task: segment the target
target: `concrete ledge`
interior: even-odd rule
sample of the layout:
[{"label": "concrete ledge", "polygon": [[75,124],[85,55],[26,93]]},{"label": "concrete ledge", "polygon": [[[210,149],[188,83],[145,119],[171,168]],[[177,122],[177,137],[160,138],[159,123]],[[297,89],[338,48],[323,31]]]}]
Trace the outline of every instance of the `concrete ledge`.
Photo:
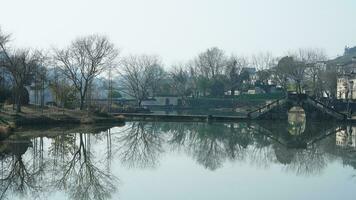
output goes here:
[{"label": "concrete ledge", "polygon": [[204,115],[171,115],[153,114],[133,113],[121,113],[117,115],[121,115],[124,116],[126,120],[137,121],[172,121],[187,122],[191,122],[191,121],[196,122],[200,122],[219,121],[240,121],[249,119],[247,117],[231,116],[224,116]]}]

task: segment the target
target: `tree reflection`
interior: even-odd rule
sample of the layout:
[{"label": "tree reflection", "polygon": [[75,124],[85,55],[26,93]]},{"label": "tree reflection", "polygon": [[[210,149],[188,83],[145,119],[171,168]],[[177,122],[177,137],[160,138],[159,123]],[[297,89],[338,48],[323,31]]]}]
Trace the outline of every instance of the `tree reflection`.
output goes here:
[{"label": "tree reflection", "polygon": [[71,156],[71,155],[75,150],[76,145],[75,142],[76,142],[75,139],[76,139],[74,134],[62,134],[64,135],[59,135],[53,138],[52,142],[51,140],[51,145],[49,148],[49,153],[52,155],[53,159],[53,163],[54,165],[58,165],[61,162],[63,162]]},{"label": "tree reflection", "polygon": [[111,193],[115,192],[117,189],[115,185],[117,182],[116,178],[108,171],[103,170],[98,167],[101,164],[93,162],[93,156],[90,151],[90,134],[77,134],[79,137],[79,142],[78,146],[76,146],[71,158],[59,165],[58,173],[60,178],[54,181],[56,188],[68,191],[71,198],[74,199],[106,199],[111,197]]},{"label": "tree reflection", "polygon": [[163,152],[162,145],[164,141],[158,129],[159,128],[156,123],[135,122],[131,124],[131,125],[129,130],[121,132],[117,134],[115,140],[119,145],[115,151],[121,159],[122,163],[130,167],[142,167],[140,168],[149,167],[155,167],[157,164],[159,155]]},{"label": "tree reflection", "polygon": [[229,124],[224,134],[224,140],[223,138],[224,146],[225,150],[228,158],[233,161],[234,160],[244,160],[247,154],[247,148],[253,141],[252,135],[250,131],[253,129],[246,124],[242,123],[238,124],[234,123],[233,124]]},{"label": "tree reflection", "polygon": [[192,154],[194,158],[196,158],[198,163],[202,164],[205,168],[212,170],[214,170],[220,167],[221,167],[222,163],[225,159],[226,157],[225,155],[223,143],[217,139],[218,134],[217,136],[216,132],[203,132],[201,133],[196,135],[197,137],[191,142],[189,147]]},{"label": "tree reflection", "polygon": [[285,166],[286,171],[290,171],[294,172],[298,175],[302,175],[307,176],[313,175],[320,174],[322,171],[326,166],[326,157],[327,155],[323,152],[316,148],[311,148],[307,150],[293,150],[296,151],[293,159],[291,163],[290,164]]},{"label": "tree reflection", "polygon": [[244,159],[245,149],[251,141],[248,131],[241,127],[234,127],[238,124],[214,124],[214,125],[203,123],[188,123],[177,128],[175,127],[169,132],[172,134],[171,138],[168,142],[176,148],[172,149],[177,149],[180,147],[184,147],[188,153],[192,155],[195,160],[206,168],[211,170],[215,170],[222,166],[222,165],[226,159],[234,160],[237,159]]},{"label": "tree reflection", "polygon": [[0,147],[1,170],[0,199],[4,199],[12,193],[24,197],[29,194],[35,197],[40,197],[44,192],[63,191],[72,199],[108,199],[117,189],[116,184],[120,181],[111,173],[110,161],[116,159],[125,167],[153,168],[157,166],[161,155],[166,152],[181,152],[190,156],[201,166],[212,171],[220,168],[227,162],[247,162],[258,167],[266,168],[273,164],[280,164],[285,171],[300,176],[310,176],[320,174],[332,159],[341,158],[344,164],[355,168],[356,148],[356,128],[349,126],[339,126],[335,127],[331,124],[311,124],[307,122],[303,133],[291,135],[288,131],[288,123],[284,122],[273,123],[261,121],[257,123],[199,123],[195,122],[187,123],[132,122],[121,128],[113,128],[99,134],[86,134],[82,133],[70,134],[65,132],[50,136],[50,138],[38,137],[31,139],[21,138],[22,143],[14,142]]},{"label": "tree reflection", "polygon": [[190,137],[192,137],[192,132],[191,130],[196,126],[198,126],[198,123],[167,123],[163,125],[162,126],[161,131],[163,131],[167,133],[169,133],[170,137],[167,142],[170,146],[172,151],[179,151],[185,148],[188,143],[189,143]]},{"label": "tree reflection", "polygon": [[[191,154],[196,161],[206,168],[211,170],[215,170],[222,166],[226,159],[243,161],[247,158],[253,164],[260,167],[267,167],[272,163],[278,162],[285,165],[286,171],[293,172],[299,175],[307,175],[318,174],[326,167],[327,161],[327,156],[324,150],[322,150],[318,142],[320,138],[326,137],[331,134],[333,129],[331,125],[322,126],[318,129],[314,126],[306,127],[304,134],[298,135],[290,135],[288,131],[288,123],[277,123],[277,127],[273,127],[270,132],[266,127],[270,127],[271,123],[267,126],[263,127],[258,124],[250,123],[233,123],[229,124],[219,123],[214,124],[198,123],[188,123],[181,127],[174,126],[174,130],[164,129],[172,134],[171,139],[167,141],[171,145],[184,147],[189,154]],[[309,145],[308,148],[304,148],[305,145]],[[172,149],[179,149],[177,147]]]},{"label": "tree reflection", "polygon": [[25,196],[29,193],[37,194],[41,190],[40,183],[38,179],[41,172],[43,172],[43,165],[37,168],[33,165],[30,164],[30,162],[23,159],[23,155],[26,151],[30,144],[31,143],[25,142],[27,143],[14,143],[8,144],[8,149],[11,154],[2,160],[1,179],[0,178],[1,184],[0,183],[1,190],[1,194],[0,199],[5,199],[7,194],[10,190],[12,194],[15,194],[21,196]]}]

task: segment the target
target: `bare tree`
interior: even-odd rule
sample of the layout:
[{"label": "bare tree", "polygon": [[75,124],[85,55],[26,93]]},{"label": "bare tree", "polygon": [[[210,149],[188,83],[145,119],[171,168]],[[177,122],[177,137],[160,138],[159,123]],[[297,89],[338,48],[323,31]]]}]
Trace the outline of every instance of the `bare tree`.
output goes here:
[{"label": "bare tree", "polygon": [[32,87],[35,91],[35,103],[36,105],[40,105],[40,106],[42,113],[45,105],[45,91],[49,86],[48,66],[50,65],[49,62],[50,61],[49,57],[41,52],[39,52],[40,56],[38,61],[37,62],[37,66],[32,74],[33,74],[33,78],[31,86],[34,86]]},{"label": "bare tree", "polygon": [[268,82],[271,78],[271,69],[275,67],[276,66],[278,62],[277,58],[273,56],[271,52],[261,52],[257,54],[256,54],[251,57],[251,65],[257,69],[257,75],[259,83],[263,85],[268,85]]},{"label": "bare tree", "polygon": [[195,61],[196,67],[200,73],[200,75],[208,79],[213,79],[217,78],[217,76],[222,74],[223,71],[226,64],[226,57],[224,51],[216,47],[212,47],[214,48],[207,49],[206,51],[199,54]]},{"label": "bare tree", "polygon": [[150,89],[152,92],[152,96],[157,96],[160,91],[162,83],[163,78],[169,75],[165,73],[165,71],[161,64],[157,64],[152,66],[149,72],[150,72],[150,76],[154,78],[151,80]]},{"label": "bare tree", "polygon": [[288,76],[286,72],[282,67],[278,65],[271,69],[271,73],[272,73],[271,77],[274,82],[281,87],[287,92],[288,86]]},{"label": "bare tree", "polygon": [[190,80],[191,78],[189,74],[189,71],[184,64],[180,64],[180,65],[173,66],[173,67],[170,73],[171,81],[171,85],[174,90],[175,93],[178,94],[183,100],[187,99],[185,98],[190,95],[192,90],[191,89],[191,82]]},{"label": "bare tree", "polygon": [[260,53],[253,55],[252,54],[251,61],[252,66],[256,67],[258,71],[263,70],[267,70],[277,65],[277,59],[274,57],[273,56],[271,52],[264,52],[266,53],[261,52]]},{"label": "bare tree", "polygon": [[118,71],[122,79],[122,83],[125,89],[123,92],[127,93],[129,96],[134,97],[137,101],[137,105],[140,106],[143,100],[148,98],[149,96],[153,94],[153,86],[159,82],[163,78],[159,75],[157,75],[157,67],[161,66],[160,60],[157,56],[143,55],[131,55],[122,59],[121,63],[121,67]]},{"label": "bare tree", "polygon": [[25,86],[30,84],[32,77],[33,73],[38,66],[37,64],[41,58],[41,54],[39,52],[27,49],[18,50],[10,54],[8,51],[4,49],[6,53],[4,54],[6,57],[5,61],[0,64],[4,66],[10,72],[13,85],[13,90],[14,98],[16,106],[16,112],[21,112],[21,108],[25,91]]},{"label": "bare tree", "polygon": [[321,84],[323,86],[323,90],[328,97],[332,99],[335,99],[337,94],[337,71],[334,69],[329,69],[322,72],[320,76]]},{"label": "bare tree", "polygon": [[227,62],[225,68],[225,74],[227,82],[227,86],[230,90],[232,96],[235,95],[235,91],[242,88],[243,81],[247,78],[246,77],[243,73],[242,69],[249,66],[249,63],[247,58],[242,56],[231,56]]},{"label": "bare tree", "polygon": [[110,66],[108,70],[108,74],[107,89],[108,93],[107,100],[108,98],[107,105],[107,110],[109,114],[111,111],[113,99],[113,79],[112,81],[113,73],[113,67],[115,66]]},{"label": "bare tree", "polygon": [[195,67],[194,61],[189,61],[186,65],[188,69],[187,69],[189,73],[190,77],[190,83],[192,91],[192,97],[198,97],[199,95],[199,75],[196,68]]},{"label": "bare tree", "polygon": [[49,87],[51,91],[54,95],[54,99],[58,106],[63,108],[67,106],[74,100],[75,94],[75,88],[71,85],[71,81],[67,79],[64,75],[60,73],[62,69],[59,69],[56,67],[50,70],[52,71],[52,77],[48,77],[50,82]]},{"label": "bare tree", "polygon": [[292,80],[295,82],[296,86],[296,92],[298,93],[302,93],[302,84],[305,79],[305,74],[306,64],[303,62],[299,61],[295,61],[293,57],[287,56],[285,56],[279,60],[278,64],[275,69],[275,74],[277,78],[277,79],[286,90],[287,86],[288,80]]},{"label": "bare tree", "polygon": [[117,57],[119,52],[115,47],[113,43],[111,43],[107,37],[98,35],[93,35],[85,37],[79,38],[72,42],[70,46],[62,50],[55,50],[55,59],[58,65],[62,70],[63,74],[71,81],[79,94],[80,100],[80,109],[83,110],[88,90],[94,78],[99,75],[109,67],[114,64],[114,62]]},{"label": "bare tree", "polygon": [[312,48],[308,48],[306,49],[298,49],[297,51],[293,52],[289,52],[290,56],[291,56],[297,61],[302,62],[306,64],[305,74],[306,78],[310,83],[311,90],[313,94],[313,96],[321,96],[322,94],[323,87],[321,79],[321,77],[326,68],[325,60],[326,61],[327,60],[327,56],[324,50],[322,49]]}]

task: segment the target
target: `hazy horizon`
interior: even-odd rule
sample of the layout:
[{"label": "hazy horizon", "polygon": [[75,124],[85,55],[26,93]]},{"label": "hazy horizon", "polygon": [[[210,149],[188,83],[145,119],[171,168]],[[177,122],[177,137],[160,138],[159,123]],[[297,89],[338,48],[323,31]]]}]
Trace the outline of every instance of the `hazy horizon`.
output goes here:
[{"label": "hazy horizon", "polygon": [[249,55],[267,51],[276,56],[280,56],[290,50],[301,48],[323,48],[329,57],[334,57],[343,53],[345,45],[352,47],[356,45],[356,26],[352,26],[356,17],[356,1],[349,0],[333,1],[312,0],[288,1],[278,0],[264,1],[260,0],[244,1],[225,0],[221,1],[185,0],[160,0],[146,1],[142,0],[124,1],[105,0],[101,1],[89,1],[79,0],[74,2],[68,0],[58,1],[47,1],[43,0],[27,1],[14,0],[2,2],[2,9],[0,13],[0,25],[4,32],[13,34],[13,43],[19,47],[49,48],[53,46],[62,47],[67,45],[77,37],[95,33],[107,35],[122,51],[121,55],[146,53],[159,55],[167,65],[188,60],[210,47],[216,46],[222,49],[228,54]]}]

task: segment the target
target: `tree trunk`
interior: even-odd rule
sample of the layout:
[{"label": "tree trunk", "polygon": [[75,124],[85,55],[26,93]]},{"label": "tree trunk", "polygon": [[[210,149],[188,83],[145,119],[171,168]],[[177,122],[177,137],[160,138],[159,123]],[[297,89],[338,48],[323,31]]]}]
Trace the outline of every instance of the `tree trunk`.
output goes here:
[{"label": "tree trunk", "polygon": [[84,98],[86,98],[81,95],[80,100],[80,110],[83,110],[84,108]]},{"label": "tree trunk", "polygon": [[313,75],[313,91],[314,99],[316,96],[316,77],[317,76]]},{"label": "tree trunk", "polygon": [[235,94],[235,89],[231,89],[231,96],[234,96]]},{"label": "tree trunk", "polygon": [[20,113],[21,111],[21,94],[20,91],[17,95],[16,100],[16,113]]}]

